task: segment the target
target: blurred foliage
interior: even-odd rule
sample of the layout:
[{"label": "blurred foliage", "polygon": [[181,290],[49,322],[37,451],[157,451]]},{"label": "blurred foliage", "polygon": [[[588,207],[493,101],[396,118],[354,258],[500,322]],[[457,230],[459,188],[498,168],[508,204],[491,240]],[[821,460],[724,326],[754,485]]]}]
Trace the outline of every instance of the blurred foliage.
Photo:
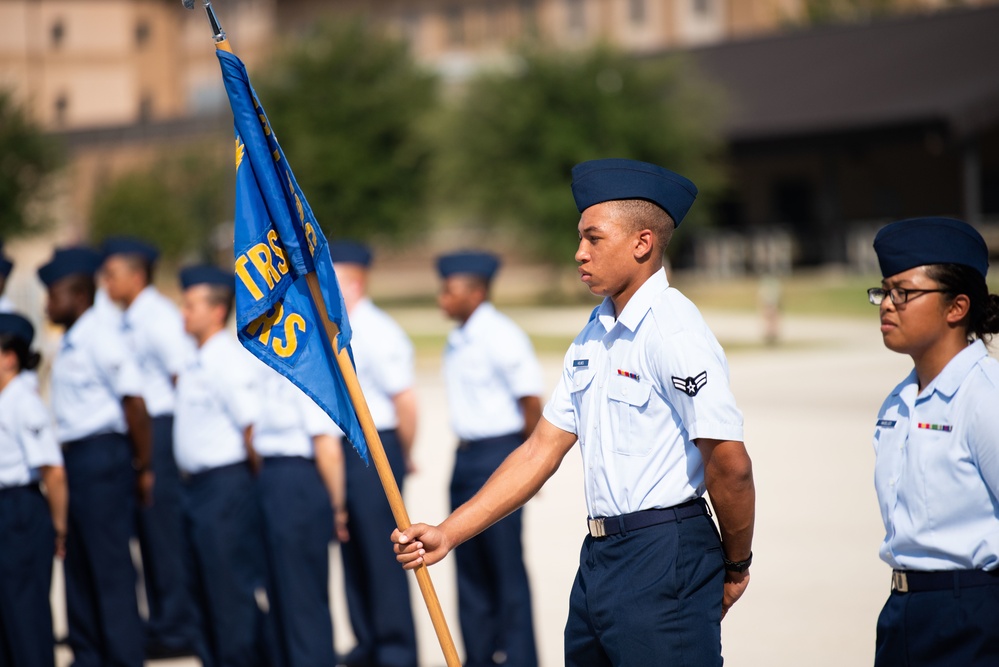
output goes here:
[{"label": "blurred foliage", "polygon": [[428,190],[427,169],[431,148],[418,130],[425,116],[436,107],[436,78],[414,65],[404,43],[391,40],[355,21],[340,25],[321,23],[312,35],[288,45],[261,76],[255,76],[259,98],[319,223],[330,238],[345,237],[396,242],[426,227],[424,199]]},{"label": "blurred foliage", "polygon": [[[899,0],[805,0],[802,7],[801,22],[807,25],[820,25],[834,23],[858,22],[900,13],[924,10],[932,3]],[[948,4],[959,4],[959,2],[951,2]],[[938,2],[932,4],[938,7]]]},{"label": "blurred foliage", "polygon": [[0,238],[4,238],[26,231],[34,222],[27,212],[28,206],[41,192],[47,177],[63,164],[63,155],[59,143],[49,135],[45,135],[15,102],[9,92],[0,91]]},{"label": "blurred foliage", "polygon": [[215,255],[217,235],[221,225],[232,222],[234,202],[234,170],[231,160],[217,152],[190,151],[174,155],[166,155],[150,168],[124,175],[100,190],[95,197],[91,213],[91,238],[98,243],[108,236],[123,235],[144,239],[157,246],[166,259],[195,258],[209,260]]},{"label": "blurred foliage", "polygon": [[437,172],[446,206],[490,229],[498,225],[513,225],[524,250],[549,263],[571,262],[576,247],[578,214],[570,191],[571,167],[584,160],[608,157],[625,157],[656,163],[690,177],[702,192],[687,219],[701,225],[709,216],[711,199],[723,182],[723,173],[715,159],[721,146],[716,125],[721,98],[695,80],[686,62],[675,57],[642,61],[602,47],[582,53],[568,54],[528,48],[521,49],[514,70],[484,72],[473,78],[436,128],[440,150]]}]

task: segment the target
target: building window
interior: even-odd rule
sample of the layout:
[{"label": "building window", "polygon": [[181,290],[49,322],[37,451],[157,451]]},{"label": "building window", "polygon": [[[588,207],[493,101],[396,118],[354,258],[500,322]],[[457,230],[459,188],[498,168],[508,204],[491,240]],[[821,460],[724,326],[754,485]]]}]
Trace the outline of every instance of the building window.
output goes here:
[{"label": "building window", "polygon": [[581,35],[585,34],[586,28],[586,21],[584,0],[566,0],[567,22],[567,28],[570,34],[575,35]]},{"label": "building window", "polygon": [[521,20],[521,26],[523,35],[532,38],[538,36],[538,21],[536,0],[521,0],[519,4],[519,9]]},{"label": "building window", "polygon": [[52,48],[57,49],[61,47],[65,37],[65,27],[61,19],[58,19],[52,24],[50,32]]},{"label": "building window", "polygon": [[415,12],[408,12],[403,15],[402,22],[402,29],[403,37],[407,43],[413,46],[417,44],[419,40],[420,26],[421,18],[419,13]]},{"label": "building window", "polygon": [[630,22],[635,25],[640,25],[645,23],[646,19],[646,4],[645,0],[629,0],[629,14]]},{"label": "building window", "polygon": [[496,3],[489,3],[484,7],[485,17],[485,27],[486,39],[490,41],[494,41],[502,39],[505,35],[504,16],[503,17],[504,8]]},{"label": "building window", "polygon": [[144,20],[140,20],[137,24],[135,30],[135,40],[136,46],[140,49],[145,46],[149,39],[151,30],[149,24]]},{"label": "building window", "polygon": [[708,17],[712,12],[713,8],[713,4],[712,0],[692,0],[692,5],[694,14],[700,17]]},{"label": "building window", "polygon": [[65,125],[67,121],[69,102],[68,96],[64,93],[60,93],[54,101],[54,109],[55,121],[57,125]]},{"label": "building window", "polygon": [[140,123],[147,123],[152,120],[153,112],[153,99],[152,95],[148,93],[144,93],[141,97],[139,102],[138,119]]},{"label": "building window", "polygon": [[464,14],[461,7],[455,6],[451,6],[446,11],[445,18],[447,26],[447,36],[448,44],[452,46],[460,46],[464,45],[466,37],[465,35]]}]

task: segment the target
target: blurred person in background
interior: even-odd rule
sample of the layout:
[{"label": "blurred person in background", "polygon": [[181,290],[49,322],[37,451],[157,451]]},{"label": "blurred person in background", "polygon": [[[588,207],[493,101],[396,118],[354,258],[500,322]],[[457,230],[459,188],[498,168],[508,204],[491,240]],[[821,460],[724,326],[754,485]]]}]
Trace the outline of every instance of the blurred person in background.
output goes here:
[{"label": "blurred person in background", "polygon": [[254,477],[261,465],[252,443],[252,425],[260,409],[258,388],[259,364],[225,328],[234,304],[234,273],[212,266],[191,266],[179,272],[183,290],[182,313],[185,331],[193,337],[197,348],[178,378],[174,426],[174,454],[182,476],[182,508],[189,561],[188,570],[198,611],[204,645],[198,650],[205,667],[252,667],[265,664],[264,617],[256,598],[258,590],[266,589],[266,561]]},{"label": "blurred person in background", "polygon": [[14,304],[5,293],[7,281],[14,266],[13,262],[3,251],[3,242],[0,240],[0,313],[14,312],[15,308]]},{"label": "blurred person in background", "polygon": [[152,470],[155,480],[152,505],[140,508],[138,530],[149,613],[146,643],[146,658],[167,658],[193,654],[197,636],[193,606],[184,568],[179,474],[173,452],[173,429],[176,379],[193,350],[176,306],[152,285],[153,271],[159,253],[153,246],[136,239],[119,237],[106,239],[102,246],[104,258],[102,277],[108,297],[122,308],[120,323],[122,334],[137,362],[142,376],[143,396],[152,421]]},{"label": "blurred person in background", "polygon": [[339,440],[340,432],[332,420],[312,399],[285,377],[261,362],[259,390],[261,409],[255,421],[253,436],[254,448],[263,460],[257,481],[269,571],[270,614],[274,617],[280,663],[289,667],[329,667],[336,665],[329,596],[329,546],[336,524],[338,540],[346,542],[346,499],[343,453]]},{"label": "blurred person in background", "polygon": [[[385,546],[384,539],[397,525],[375,468],[366,465],[344,438],[343,445],[347,487],[347,514],[337,513],[340,530],[345,518],[350,540],[341,544],[348,611],[357,645],[342,661],[350,667],[414,667],[418,660],[415,628],[409,600],[409,581]],[[412,451],[417,425],[417,403],[414,388],[414,362],[412,345],[402,328],[368,298],[367,291],[372,252],[368,246],[349,240],[337,240],[330,243],[330,253],[353,333],[351,345],[357,376],[398,486],[402,491],[405,475],[412,470]]]},{"label": "blurred person in background", "polygon": [[[406,569],[432,564],[518,508],[537,493],[578,440],[583,461],[584,493],[589,516],[565,628],[566,666],[644,667],[655,664],[721,665],[721,619],[748,587],[755,513],[755,491],[751,462],[742,439],[743,419],[730,390],[725,354],[695,306],[668,283],[662,260],[674,229],[692,205],[698,189],[684,177],[652,164],[623,159],[585,161],[573,168],[572,190],[579,212],[577,261],[582,282],[603,299],[565,355],[562,377],[531,436],[504,461],[481,490],[437,527],[418,524],[392,535],[398,559]],[[702,495],[710,493],[717,528]]]},{"label": "blurred person in background", "polygon": [[882,286],[868,290],[871,303],[879,306],[882,338],[887,349],[910,356],[915,367],[891,392],[879,409],[873,442],[875,451],[875,485],[886,534],[879,553],[892,568],[892,591],[878,618],[875,667],[982,667],[999,665],[999,496],[999,362],[989,356],[986,344],[999,329],[999,296],[987,292],[988,249],[981,235],[967,223],[949,218],[919,218],[891,223],[878,231],[874,243],[883,277]]},{"label": "blurred person in background", "polygon": [[50,594],[53,557],[64,558],[67,527],[67,488],[62,454],[53,432],[50,416],[35,389],[36,383],[26,375],[41,361],[38,353],[30,351],[35,331],[30,322],[18,313],[0,313],[0,536],[0,667],[54,667],[54,648]]},{"label": "blurred person in background", "polygon": [[144,660],[144,634],[136,596],[136,574],[128,542],[134,533],[136,494],[141,504],[151,503],[154,480],[151,467],[151,427],[142,394],[142,375],[120,331],[94,310],[95,276],[103,260],[100,254],[88,247],[57,249],[51,261],[37,271],[47,290],[46,313],[53,324],[66,328],[51,373],[51,397],[57,437],[63,448],[69,495],[66,555],[64,562],[70,645],[76,667],[110,665],[140,667]]},{"label": "blurred person in background", "polygon": [[[499,267],[499,259],[490,253],[462,252],[441,256],[436,264],[443,284],[437,300],[445,315],[459,324],[449,335],[443,359],[451,425],[459,439],[450,489],[452,511],[471,499],[509,454],[517,448],[534,429],[541,415],[542,372],[528,336],[510,319],[498,311],[490,301],[491,284]],[[468,667],[508,663],[528,667],[538,664],[529,583],[524,561],[522,540],[523,514],[520,508],[455,549],[458,588],[459,616]]]}]

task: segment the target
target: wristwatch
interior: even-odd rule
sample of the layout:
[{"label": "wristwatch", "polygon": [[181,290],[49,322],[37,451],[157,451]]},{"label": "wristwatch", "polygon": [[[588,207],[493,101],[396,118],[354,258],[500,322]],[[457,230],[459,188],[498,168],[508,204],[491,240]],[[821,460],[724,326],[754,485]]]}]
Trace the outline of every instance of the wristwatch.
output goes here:
[{"label": "wristwatch", "polygon": [[724,566],[726,571],[741,573],[749,569],[753,559],[753,555],[751,551],[749,556],[747,559],[740,561],[731,561],[724,557]]}]

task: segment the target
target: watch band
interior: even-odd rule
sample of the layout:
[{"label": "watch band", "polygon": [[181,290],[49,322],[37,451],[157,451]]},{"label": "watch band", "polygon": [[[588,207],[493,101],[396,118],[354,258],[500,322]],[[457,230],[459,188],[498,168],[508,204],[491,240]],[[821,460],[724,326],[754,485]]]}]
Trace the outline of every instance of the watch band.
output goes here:
[{"label": "watch band", "polygon": [[747,559],[740,561],[731,561],[724,557],[724,566],[726,571],[742,573],[746,571],[752,563],[753,555],[751,551],[749,556]]}]

